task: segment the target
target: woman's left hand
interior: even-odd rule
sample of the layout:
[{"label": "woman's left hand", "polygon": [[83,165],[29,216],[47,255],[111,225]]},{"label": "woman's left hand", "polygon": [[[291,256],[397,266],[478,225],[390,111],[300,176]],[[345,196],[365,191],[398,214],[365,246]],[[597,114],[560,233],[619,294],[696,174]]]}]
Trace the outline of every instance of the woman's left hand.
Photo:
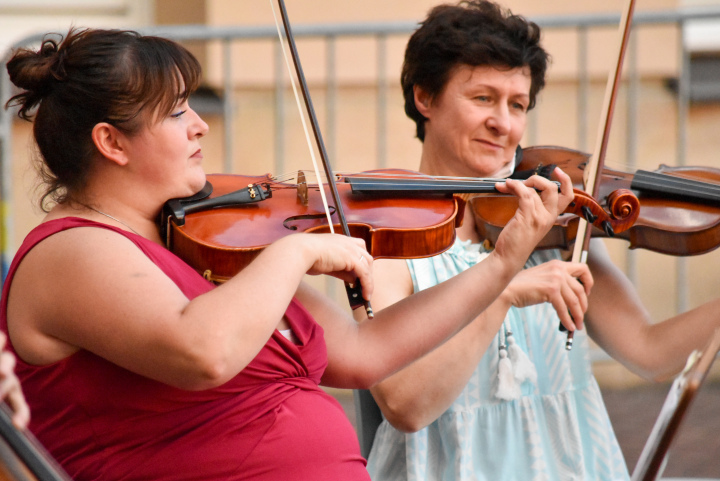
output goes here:
[{"label": "woman's left hand", "polygon": [[510,259],[511,263],[522,266],[533,251],[538,243],[547,233],[556,221],[559,214],[563,212],[574,198],[574,193],[570,177],[558,168],[554,172],[560,183],[560,189],[550,180],[534,175],[523,181],[508,179],[504,182],[498,182],[495,187],[499,192],[518,196],[518,207],[512,219],[506,224],[497,241],[493,253],[501,258]]}]

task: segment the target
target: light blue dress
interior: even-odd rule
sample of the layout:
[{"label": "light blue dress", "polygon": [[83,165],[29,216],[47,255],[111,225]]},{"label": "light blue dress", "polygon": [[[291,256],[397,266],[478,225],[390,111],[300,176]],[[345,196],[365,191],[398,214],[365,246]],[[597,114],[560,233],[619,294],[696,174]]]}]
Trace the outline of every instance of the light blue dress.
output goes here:
[{"label": "light blue dress", "polygon": [[[437,420],[417,433],[405,434],[394,429],[385,419],[378,429],[368,461],[368,469],[373,481],[430,480],[455,481],[500,481],[629,480],[629,475],[596,381],[592,373],[586,334],[582,331],[576,333],[572,352],[565,351],[565,335],[558,330],[559,321],[550,303],[523,308],[510,308],[503,327],[495,338],[461,394]],[[480,245],[457,241],[448,251],[435,257],[408,261],[415,292],[436,285],[477,263],[487,254]],[[519,382],[518,398],[510,400],[497,399],[496,394],[501,344],[505,344],[509,330],[517,345],[529,356],[536,369],[538,379]],[[539,251],[532,256],[526,267],[530,267],[557,257],[556,251]]]}]

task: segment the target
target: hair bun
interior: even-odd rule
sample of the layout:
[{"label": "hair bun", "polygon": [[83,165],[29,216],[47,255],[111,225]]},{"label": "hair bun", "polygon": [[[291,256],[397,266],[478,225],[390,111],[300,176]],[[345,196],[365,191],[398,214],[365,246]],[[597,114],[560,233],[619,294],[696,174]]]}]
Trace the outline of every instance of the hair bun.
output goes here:
[{"label": "hair bun", "polygon": [[29,113],[51,90],[54,85],[66,77],[65,65],[66,49],[58,47],[58,41],[46,37],[43,41],[39,50],[23,49],[18,50],[7,64],[7,69],[11,82],[25,92],[15,96],[7,102],[7,106],[14,105],[21,105],[19,116],[27,119]]},{"label": "hair bun", "polygon": [[65,54],[64,50],[59,50],[57,41],[45,37],[39,50],[23,49],[19,50],[7,64],[8,73],[13,84],[22,89],[40,94],[47,92],[54,83],[65,79],[65,68],[64,64]]}]

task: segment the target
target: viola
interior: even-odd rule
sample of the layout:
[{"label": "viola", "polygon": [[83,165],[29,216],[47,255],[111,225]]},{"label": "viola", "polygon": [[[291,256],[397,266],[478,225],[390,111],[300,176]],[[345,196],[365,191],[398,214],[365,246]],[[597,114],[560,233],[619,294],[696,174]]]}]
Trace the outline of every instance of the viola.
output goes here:
[{"label": "viola", "polygon": [[[171,200],[165,206],[162,216],[162,230],[167,247],[210,280],[221,282],[230,278],[244,268],[268,245],[284,236],[299,232],[330,232],[319,193],[320,186],[305,183],[301,174],[297,183],[279,182],[268,176],[253,176],[216,174],[209,175],[206,189],[192,198]],[[438,179],[410,171],[385,170],[337,177],[336,185],[351,236],[364,239],[368,251],[374,258],[413,258],[433,256],[449,248],[455,240],[455,230],[462,222],[466,202],[458,193],[471,193],[482,196],[495,194],[495,180]],[[629,192],[624,195],[617,194],[611,211],[606,211],[591,197],[577,189],[575,199],[565,212],[572,216],[581,215],[606,232],[620,232],[629,228],[637,217],[637,199]],[[498,194],[491,197],[505,200],[508,206],[517,204],[514,195]],[[337,221],[335,207],[331,206],[333,221]]]},{"label": "viola", "polygon": [[[720,246],[720,169],[704,167],[669,167],[661,164],[655,171],[624,172],[603,167],[598,178],[600,193],[597,197],[602,205],[606,205],[611,194],[620,189],[630,189],[639,201],[639,216],[630,229],[618,231],[616,237],[629,241],[631,249],[640,248],[669,255],[682,256],[703,254]],[[580,185],[589,154],[561,147],[533,147],[524,149],[518,170],[539,171],[557,165],[572,178],[574,184]],[[470,203],[480,234],[493,243],[503,226],[503,218],[487,200]],[[537,248],[553,248],[568,249],[574,244],[578,219],[562,215],[549,234],[541,242]],[[603,230],[595,228],[591,231],[593,237],[608,237]]]}]

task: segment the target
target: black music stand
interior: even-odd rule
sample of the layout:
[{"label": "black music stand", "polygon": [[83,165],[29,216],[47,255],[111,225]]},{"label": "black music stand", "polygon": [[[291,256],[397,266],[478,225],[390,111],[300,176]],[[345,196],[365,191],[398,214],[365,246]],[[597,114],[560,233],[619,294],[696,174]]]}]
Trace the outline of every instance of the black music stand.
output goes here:
[{"label": "black music stand", "polygon": [[672,441],[690,405],[706,376],[720,348],[720,329],[717,329],[703,352],[694,351],[691,355],[683,372],[677,376],[672,385],[649,437],[644,447],[631,477],[631,481],[655,481],[660,477],[664,468],[666,457]]}]

